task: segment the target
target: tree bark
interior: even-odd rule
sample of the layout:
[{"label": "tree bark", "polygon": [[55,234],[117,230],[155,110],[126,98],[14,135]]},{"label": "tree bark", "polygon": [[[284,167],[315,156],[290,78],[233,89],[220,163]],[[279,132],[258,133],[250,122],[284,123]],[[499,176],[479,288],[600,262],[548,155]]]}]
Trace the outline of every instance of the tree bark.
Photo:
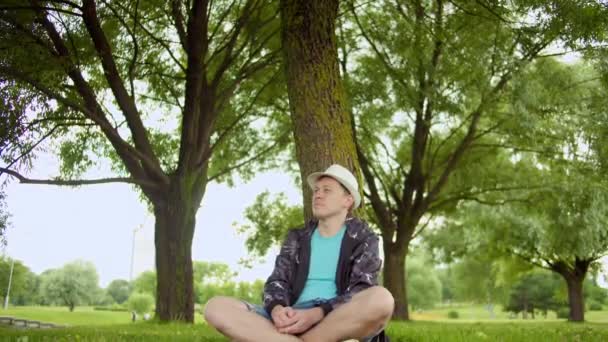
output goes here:
[{"label": "tree bark", "polygon": [[384,285],[390,292],[393,296],[395,303],[395,308],[393,314],[393,319],[400,320],[410,320],[409,315],[406,282],[407,284],[406,261],[408,247],[384,240],[384,264],[383,273]]},{"label": "tree bark", "polygon": [[353,133],[351,117],[347,111],[346,96],[340,76],[335,33],[335,24],[338,13],[338,0],[281,0],[282,47],[285,60],[285,67],[291,116],[293,123],[297,158],[300,168],[304,201],[304,213],[306,218],[311,218],[311,192],[305,179],[310,173],[323,170],[334,163],[339,163],[352,171],[361,180]]},{"label": "tree bark", "polygon": [[561,275],[567,283],[569,305],[570,309],[569,320],[575,322],[584,322],[584,308],[583,287],[583,283],[589,268],[589,266],[595,259],[583,259],[575,258],[574,263],[570,264],[563,261],[558,261],[551,264],[551,270]]},{"label": "tree bark", "polygon": [[581,278],[571,275],[564,277],[567,283],[568,293],[568,297],[570,309],[569,320],[575,322],[584,322],[584,311],[583,288],[583,283],[584,277]]},{"label": "tree bark", "polygon": [[195,225],[195,216],[201,202],[206,185],[195,182],[188,182],[195,176],[182,176],[172,178],[170,190],[165,199],[155,202],[154,211],[156,221],[155,228],[156,263],[157,275],[156,316],[162,321],[177,320],[194,323],[194,306],[193,273],[191,249]]}]

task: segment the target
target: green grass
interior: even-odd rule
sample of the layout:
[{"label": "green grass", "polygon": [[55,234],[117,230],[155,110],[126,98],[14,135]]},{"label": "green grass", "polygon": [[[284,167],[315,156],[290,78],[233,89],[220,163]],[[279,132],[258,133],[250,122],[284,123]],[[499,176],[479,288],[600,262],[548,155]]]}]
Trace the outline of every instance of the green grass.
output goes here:
[{"label": "green grass", "polygon": [[502,341],[506,342],[517,341],[598,341],[608,341],[608,328],[605,324],[591,323],[580,324],[563,322],[548,322],[542,323],[538,322],[525,324],[511,323],[462,323],[458,324],[438,322],[418,322],[408,323],[392,322],[386,331],[393,342],[402,341],[468,341]]},{"label": "green grass", "polygon": [[[484,305],[452,305],[450,306],[444,306],[430,310],[426,310],[421,312],[412,312],[411,316],[413,320],[432,321],[447,321],[456,323],[461,322],[486,322],[509,323],[559,322],[564,322],[564,319],[557,319],[555,312],[549,311],[546,319],[541,315],[536,315],[534,320],[529,318],[525,320],[521,319],[521,315],[515,319],[509,318],[509,313],[503,311],[500,306],[494,306],[494,318],[492,318]],[[585,311],[585,318],[586,322],[599,323],[608,323],[608,311]],[[459,319],[448,319],[448,312],[453,310],[459,313]]]},{"label": "green grass", "polygon": [[[585,317],[590,321],[581,324],[565,322],[554,318],[530,320],[508,319],[508,315],[496,309],[497,319],[491,320],[483,306],[451,306],[412,314],[413,319],[435,319],[435,321],[391,322],[387,330],[392,341],[505,341],[608,341],[608,325],[595,322],[608,322],[608,311],[588,311]],[[0,311],[0,316],[11,316],[71,325],[67,328],[25,330],[0,326],[0,341],[30,342],[35,341],[214,341],[228,341],[213,329],[207,326],[198,314],[194,325],[173,323],[167,324],[139,321],[131,324],[129,312],[94,311],[90,308],[78,308],[72,313],[65,308],[51,307],[18,307]],[[447,320],[447,312],[454,309],[459,311],[461,319]]]},{"label": "green grass", "polygon": [[0,327],[0,335],[2,341],[28,342],[36,341],[113,341],[212,341],[228,341],[205,324],[198,324],[192,325],[175,323],[167,324],[160,324],[153,322],[140,322],[136,323],[109,325],[83,326],[67,328],[21,330],[12,328]]},{"label": "green grass", "polygon": [[[28,306],[24,307],[10,307],[6,310],[0,310],[0,316],[8,316],[25,319],[41,321],[47,323],[53,323],[61,325],[79,326],[84,325],[90,326],[124,324],[131,323],[131,312],[103,311],[93,310],[93,307],[76,307],[74,311],[70,312],[67,307]],[[195,321],[202,322],[203,318],[198,312],[195,317]]]},{"label": "green grass", "polygon": [[[387,330],[393,342],[420,341],[503,341],[608,341],[608,326],[601,324],[591,323],[579,324],[555,322],[522,324],[512,323],[495,324],[477,323],[468,323],[456,324],[432,322],[414,322],[410,323],[392,322]],[[106,326],[101,325],[42,330],[37,329],[27,330],[0,328],[0,335],[3,341],[31,342],[36,341],[209,341],[229,341],[204,324],[188,325],[184,324],[161,324],[150,322],[141,323]]]}]

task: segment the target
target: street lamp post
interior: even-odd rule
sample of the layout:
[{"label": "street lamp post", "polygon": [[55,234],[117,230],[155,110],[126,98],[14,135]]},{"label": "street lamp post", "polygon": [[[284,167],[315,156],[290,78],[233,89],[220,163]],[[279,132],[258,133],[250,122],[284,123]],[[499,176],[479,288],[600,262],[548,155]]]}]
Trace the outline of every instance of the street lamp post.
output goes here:
[{"label": "street lamp post", "polygon": [[130,275],[129,282],[132,282],[133,275],[134,259],[135,238],[137,231],[143,228],[143,224],[140,224],[139,226],[133,229],[132,247],[131,260],[130,271]]},{"label": "street lamp post", "polygon": [[7,291],[4,304],[4,309],[6,310],[8,307],[9,298],[11,285],[12,280],[12,276],[14,267],[14,260],[15,259],[11,258],[11,266],[9,276],[9,280],[8,284]]}]

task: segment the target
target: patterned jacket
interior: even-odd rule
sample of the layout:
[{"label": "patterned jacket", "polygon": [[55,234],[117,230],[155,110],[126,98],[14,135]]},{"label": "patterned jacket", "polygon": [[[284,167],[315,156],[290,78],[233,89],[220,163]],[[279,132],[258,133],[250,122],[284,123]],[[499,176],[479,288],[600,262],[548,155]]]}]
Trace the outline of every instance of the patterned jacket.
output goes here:
[{"label": "patterned jacket", "polygon": [[[341,304],[349,301],[354,294],[377,284],[377,278],[381,265],[378,246],[379,238],[373,233],[365,222],[356,218],[349,218],[345,221],[346,229],[341,245],[336,275],[337,296],[321,306],[326,315]],[[296,302],[302,291],[308,276],[310,259],[312,234],[318,222],[312,219],[303,228],[291,230],[288,234],[276,259],[275,268],[265,284],[263,300],[264,308],[269,314],[276,305],[290,306]]]}]

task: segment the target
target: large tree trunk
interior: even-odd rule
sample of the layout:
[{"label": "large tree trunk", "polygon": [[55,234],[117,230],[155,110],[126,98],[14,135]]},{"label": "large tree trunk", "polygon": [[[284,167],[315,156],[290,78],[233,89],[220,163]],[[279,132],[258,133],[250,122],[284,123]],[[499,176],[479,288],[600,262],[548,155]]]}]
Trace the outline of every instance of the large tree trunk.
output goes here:
[{"label": "large tree trunk", "polygon": [[568,291],[568,298],[569,302],[570,310],[569,320],[576,322],[584,322],[584,311],[583,288],[583,283],[584,277],[581,278],[571,275],[564,276],[567,283]]},{"label": "large tree trunk", "polygon": [[189,177],[183,177],[172,180],[171,188],[165,200],[155,202],[154,211],[156,220],[155,229],[155,237],[157,280],[156,315],[161,321],[178,320],[193,323],[194,319],[194,306],[193,273],[191,250],[195,224],[195,216],[201,201],[205,186],[196,182],[192,183],[185,180]]},{"label": "large tree trunk", "polygon": [[408,248],[407,246],[400,246],[385,240],[384,243],[384,264],[383,273],[384,285],[390,292],[393,296],[395,301],[395,307],[393,315],[393,319],[402,320],[409,320],[409,316],[406,281],[406,260]]},{"label": "large tree trunk", "polygon": [[551,269],[561,275],[565,280],[567,284],[569,305],[570,309],[569,320],[575,322],[584,322],[584,309],[583,286],[583,282],[586,276],[589,266],[594,259],[582,259],[576,258],[573,264],[569,264],[563,261],[556,262],[551,265]]},{"label": "large tree trunk", "polygon": [[311,192],[306,182],[306,178],[310,173],[322,170],[334,163],[338,163],[353,171],[356,176],[359,168],[353,135],[351,118],[347,111],[346,97],[340,76],[335,33],[335,23],[338,13],[338,0],[281,0],[282,47],[285,58],[285,67],[291,115],[293,123],[297,157],[302,178],[305,217],[311,217]]}]

